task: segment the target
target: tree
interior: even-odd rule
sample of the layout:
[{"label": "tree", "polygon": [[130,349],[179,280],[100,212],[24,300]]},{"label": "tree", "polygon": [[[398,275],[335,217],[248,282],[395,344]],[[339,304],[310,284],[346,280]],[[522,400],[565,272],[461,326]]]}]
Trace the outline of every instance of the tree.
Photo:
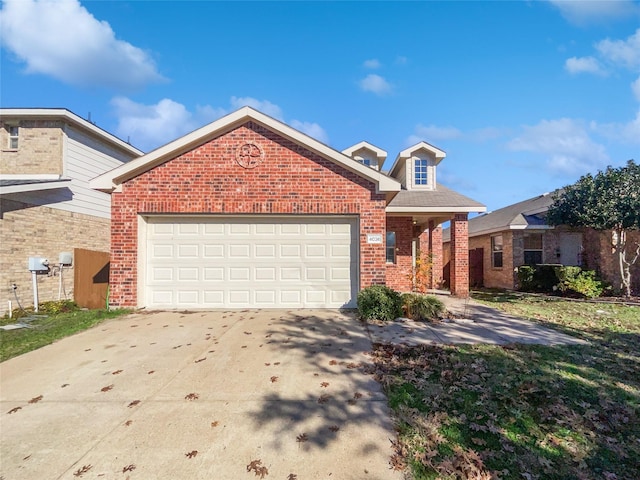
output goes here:
[{"label": "tree", "polygon": [[599,231],[612,231],[612,241],[618,261],[621,280],[620,287],[628,298],[631,294],[631,276],[630,267],[640,258],[640,243],[627,244],[627,232],[640,229],[640,166],[630,159],[624,167],[614,168],[610,166],[604,171],[600,171],[594,176],[588,174],[580,178],[576,183],[558,191],[554,197],[554,201],[547,213],[547,224],[552,225],[566,225],[580,227],[589,227]]}]

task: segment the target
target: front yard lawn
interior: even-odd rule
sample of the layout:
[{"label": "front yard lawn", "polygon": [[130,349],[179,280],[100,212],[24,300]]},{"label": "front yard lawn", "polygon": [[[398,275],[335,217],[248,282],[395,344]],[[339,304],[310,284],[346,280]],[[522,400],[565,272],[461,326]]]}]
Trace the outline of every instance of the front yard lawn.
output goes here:
[{"label": "front yard lawn", "polygon": [[[72,308],[73,311],[61,311],[55,313],[35,315],[32,320],[25,321],[25,318],[9,319],[8,317],[0,318],[0,325],[5,325],[23,322],[31,327],[13,330],[0,330],[0,362],[21,354],[40,348],[62,338],[92,327],[107,319],[112,318],[128,313],[128,310],[76,310]],[[51,302],[54,306],[61,302]]]},{"label": "front yard lawn", "polygon": [[392,464],[397,468],[408,467],[415,479],[579,479],[638,480],[640,469],[640,307],[581,303],[511,294],[489,294],[477,299],[511,314],[518,314],[590,341],[589,345],[556,347],[523,345],[429,346],[415,347],[376,345],[374,351],[378,379],[382,382],[398,425],[399,436]]}]

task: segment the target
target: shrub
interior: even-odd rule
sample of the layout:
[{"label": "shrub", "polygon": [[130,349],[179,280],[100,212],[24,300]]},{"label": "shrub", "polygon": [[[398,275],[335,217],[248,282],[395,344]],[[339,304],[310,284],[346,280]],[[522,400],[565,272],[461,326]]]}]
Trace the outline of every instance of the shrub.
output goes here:
[{"label": "shrub", "polygon": [[360,291],[357,298],[357,305],[359,314],[362,319],[367,320],[375,319],[385,321],[391,321],[402,315],[402,302],[399,294],[387,286],[379,285],[373,285]]},{"label": "shrub", "polygon": [[570,296],[580,296],[588,298],[595,298],[601,296],[606,287],[604,283],[596,278],[596,271],[584,271],[579,267],[567,267],[557,267],[557,274],[559,281],[557,288],[563,295]]},{"label": "shrub", "polygon": [[66,313],[76,311],[80,309],[80,308],[74,301],[70,300],[61,300],[57,301],[50,301],[44,302],[39,304],[39,313],[48,314],[53,315],[61,313]]},{"label": "shrub", "polygon": [[445,307],[442,301],[433,296],[427,296],[419,294],[408,293],[401,296],[401,297],[405,314],[408,318],[419,321],[428,321],[435,320],[444,313]]},{"label": "shrub", "polygon": [[534,267],[528,265],[524,265],[517,268],[517,272],[518,290],[525,291],[533,291],[534,287],[534,279],[535,271]]}]

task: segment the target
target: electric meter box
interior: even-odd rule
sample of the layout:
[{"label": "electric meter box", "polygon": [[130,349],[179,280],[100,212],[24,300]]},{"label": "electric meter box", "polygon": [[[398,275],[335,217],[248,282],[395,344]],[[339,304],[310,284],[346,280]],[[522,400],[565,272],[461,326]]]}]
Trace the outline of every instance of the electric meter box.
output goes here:
[{"label": "electric meter box", "polygon": [[70,252],[63,252],[59,254],[59,264],[66,266],[71,266],[72,264],[72,253]]},{"label": "electric meter box", "polygon": [[48,265],[49,263],[47,259],[42,257],[29,257],[28,266],[29,271],[34,272],[48,272]]}]

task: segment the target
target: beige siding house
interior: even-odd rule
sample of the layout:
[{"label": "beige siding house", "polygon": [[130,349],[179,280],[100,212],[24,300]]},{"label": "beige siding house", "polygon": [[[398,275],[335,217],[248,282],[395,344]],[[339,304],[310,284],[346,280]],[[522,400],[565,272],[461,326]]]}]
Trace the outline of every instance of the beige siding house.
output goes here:
[{"label": "beige siding house", "polygon": [[110,196],[89,188],[89,180],[128,161],[141,155],[141,151],[65,109],[21,109],[5,108],[0,111],[0,312],[7,312],[10,300],[16,308],[16,295],[23,306],[33,305],[33,296],[31,274],[28,269],[28,257],[43,257],[49,259],[50,269],[48,274],[38,276],[39,301],[73,298],[73,271],[64,271],[61,283],[58,264],[61,252],[72,252],[76,248],[109,252],[110,238]]}]

